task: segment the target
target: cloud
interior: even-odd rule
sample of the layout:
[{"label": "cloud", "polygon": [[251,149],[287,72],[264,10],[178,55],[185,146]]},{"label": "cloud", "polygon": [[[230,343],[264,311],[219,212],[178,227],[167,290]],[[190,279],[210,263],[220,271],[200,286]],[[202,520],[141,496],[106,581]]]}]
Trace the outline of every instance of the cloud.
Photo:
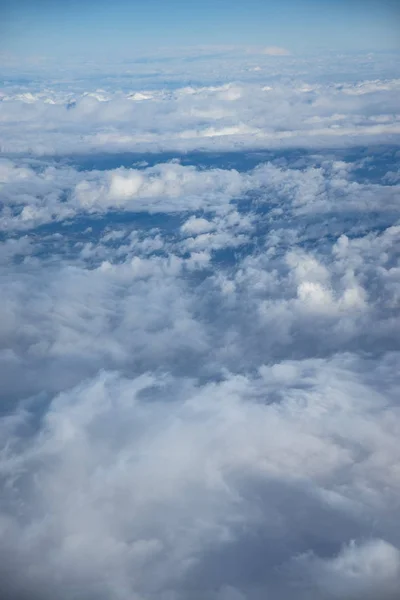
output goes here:
[{"label": "cloud", "polygon": [[262,54],[264,54],[270,56],[286,56],[290,55],[290,51],[285,48],[277,46],[268,46],[270,47],[266,47],[262,50]]},{"label": "cloud", "polygon": [[[170,88],[106,89],[85,85],[89,89],[68,92],[51,82],[42,89],[22,92],[12,87],[0,100],[0,120],[3,131],[1,153],[28,153],[37,156],[82,154],[89,152],[97,153],[219,150],[223,151],[260,148],[334,147],[386,143],[389,137],[394,144],[398,141],[400,130],[398,104],[399,78],[375,79],[328,81],[316,81],[315,75],[303,74],[304,63],[298,64],[300,75],[294,79],[288,76],[264,75],[272,67],[258,64],[260,56],[256,54],[258,70],[256,76],[250,63],[242,67],[257,80],[230,81],[219,85],[186,85],[187,78]],[[253,61],[250,54],[246,60]]]},{"label": "cloud", "polygon": [[385,541],[378,539],[374,539],[357,544],[354,540],[345,546],[335,558],[321,559],[308,555],[301,556],[294,561],[302,569],[306,568],[324,595],[324,590],[329,589],[329,598],[341,598],[345,596],[352,599],[373,599],[380,595],[386,598],[396,598],[398,591],[398,584],[400,573],[400,553],[398,549]]},{"label": "cloud", "polygon": [[[274,203],[274,209],[282,211],[283,207],[300,215],[332,212],[339,207],[344,214],[379,211],[389,213],[396,210],[399,184],[388,185],[384,182],[355,181],[352,171],[363,166],[362,162],[356,165],[329,158],[318,165],[311,163],[302,169],[273,162],[261,162],[252,169],[220,168],[183,164],[176,160],[138,167],[85,171],[70,167],[40,163],[36,165],[22,164],[17,160],[1,159],[3,208],[0,213],[0,230],[28,230],[43,224],[75,218],[81,215],[106,214],[111,211],[158,213],[185,213],[202,210],[225,215],[228,227],[238,229],[237,213],[231,210],[231,203],[241,198],[257,198],[258,205]],[[215,229],[217,225],[201,217],[192,217],[180,228],[183,233],[207,233]],[[241,215],[241,228],[249,229],[251,217]]]},{"label": "cloud", "polygon": [[[0,596],[6,600],[51,600],[56,592],[60,600],[356,600],[396,600],[400,582],[399,478],[400,244],[398,149],[394,146],[398,79],[373,75],[382,62],[350,58],[339,68],[332,58],[321,58],[319,78],[305,58],[280,61],[257,52],[195,57],[168,63],[174,86],[149,73],[149,64],[127,65],[112,78],[89,83],[78,67],[61,82],[40,78],[28,85],[11,81],[3,90],[0,111],[4,131],[0,173],[0,381]],[[361,139],[374,142],[369,148],[348,147]],[[249,71],[255,60],[262,69]]]},{"label": "cloud", "polygon": [[[268,595],[286,599],[359,598],[378,590],[384,600],[392,600],[399,583],[397,513],[399,325],[395,310],[400,285],[397,266],[398,227],[348,236],[340,229],[332,241],[321,234],[327,212],[303,212],[314,197],[268,168],[264,196],[243,210],[239,201],[218,211],[218,196],[211,211],[161,219],[154,228],[130,221],[90,218],[79,235],[61,223],[55,233],[34,233],[2,243],[2,317],[0,321],[2,397],[5,414],[1,422],[0,435],[5,444],[0,463],[4,484],[0,522],[6,546],[0,547],[7,575],[2,578],[3,596],[50,598],[56,587],[61,598],[165,598],[169,600],[237,598],[260,600]],[[245,234],[248,249],[223,263],[217,253]],[[324,199],[330,211],[335,207],[345,231],[350,233],[341,204]],[[267,198],[275,199],[276,221],[263,209]],[[296,199],[299,188],[303,218],[299,216]],[[275,185],[268,188],[269,176],[276,174]]]},{"label": "cloud", "polygon": [[[260,369],[260,375],[253,377],[227,375],[222,382],[205,384],[148,374],[131,380],[105,372],[55,397],[43,415],[37,433],[26,410],[5,425],[10,447],[1,464],[6,486],[7,510],[3,511],[2,528],[7,537],[8,560],[19,574],[14,580],[15,589],[25,585],[34,591],[58,586],[61,597],[69,598],[75,588],[81,597],[152,597],[170,590],[173,598],[209,596],[229,585],[253,599],[274,590],[287,598],[299,575],[309,578],[309,597],[328,597],[333,585],[337,597],[361,597],[364,590],[379,589],[386,598],[399,582],[398,540],[390,525],[392,500],[399,491],[389,472],[397,463],[397,432],[391,428],[396,412],[367,381],[379,373],[380,366],[344,356],[329,360],[288,361]],[[374,529],[391,540],[340,549],[350,536],[363,537],[372,514],[380,517]],[[316,557],[295,558],[311,546]]]}]

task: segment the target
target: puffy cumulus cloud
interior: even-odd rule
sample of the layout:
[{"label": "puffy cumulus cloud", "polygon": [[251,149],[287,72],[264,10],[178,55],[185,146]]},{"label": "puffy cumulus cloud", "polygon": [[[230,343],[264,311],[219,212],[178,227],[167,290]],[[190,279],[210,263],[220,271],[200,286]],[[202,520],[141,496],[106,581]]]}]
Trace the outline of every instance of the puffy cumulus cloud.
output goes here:
[{"label": "puffy cumulus cloud", "polygon": [[[361,77],[335,81],[310,76],[306,62],[249,52],[237,58],[234,84],[215,74],[212,82],[174,71],[177,85],[167,88],[157,80],[128,90],[125,75],[89,90],[85,79],[38,87],[11,83],[1,93],[2,144],[11,151],[0,158],[0,410],[0,598],[8,600],[118,600],[397,600],[400,583],[399,473],[400,251],[398,151],[387,131],[395,131],[398,80],[374,75],[374,68],[359,62]],[[213,152],[111,154],[114,150],[166,147],[213,148]],[[317,150],[328,138],[349,144],[361,138],[387,143],[379,147]],[[279,138],[284,150],[257,150],[257,145],[275,145]],[[313,149],[287,149],[308,139]],[[189,61],[198,71],[207,54]],[[95,148],[103,153],[77,156]]]},{"label": "puffy cumulus cloud", "polygon": [[[61,234],[54,239],[8,241],[4,246],[5,265],[2,271],[2,317],[0,323],[3,356],[2,377],[2,396],[18,398],[29,392],[38,393],[43,389],[59,390],[101,367],[137,372],[161,368],[169,372],[219,377],[225,368],[244,373],[261,360],[280,360],[285,356],[305,358],[358,349],[373,353],[397,349],[400,330],[396,313],[399,291],[399,271],[396,263],[399,245],[399,229],[391,226],[381,234],[349,238],[342,234],[325,254],[292,243],[285,229],[266,236],[263,247],[262,231],[256,243],[256,221],[250,224],[236,212],[230,212],[223,218],[217,217],[212,221],[215,229],[207,233],[193,232],[171,240],[167,231],[157,227],[147,232],[112,229],[89,242],[91,232],[84,231],[78,243],[70,232],[72,249],[67,246]],[[195,224],[196,218],[189,218],[182,226]],[[258,243],[261,250],[249,253]],[[17,377],[22,368],[25,377]]]},{"label": "puffy cumulus cloud", "polygon": [[74,191],[74,200],[78,208],[90,211],[105,210],[112,208],[121,208],[151,212],[186,211],[201,208],[207,208],[207,204],[213,208],[217,204],[227,203],[233,197],[238,195],[246,190],[246,179],[235,170],[224,170],[220,169],[200,170],[192,166],[183,166],[178,163],[170,163],[148,168],[143,171],[122,168],[105,174],[105,178],[98,174],[98,178],[85,179],[78,184]]},{"label": "puffy cumulus cloud", "polygon": [[[138,169],[84,172],[51,168],[52,178],[47,175],[49,167],[37,174],[31,167],[12,168],[17,185],[20,171],[25,188],[11,187],[6,194],[20,207],[30,191],[52,185],[39,201],[48,217],[40,229],[33,228],[35,221],[25,223],[25,232],[19,233],[21,211],[5,222],[11,235],[0,244],[2,300],[1,334],[3,358],[2,379],[3,397],[19,398],[30,391],[37,394],[43,387],[56,392],[103,367],[136,372],[161,368],[169,371],[219,377],[224,368],[240,373],[253,368],[263,356],[267,361],[328,355],[345,350],[377,353],[398,348],[399,323],[396,314],[399,291],[399,227],[392,224],[396,208],[397,187],[351,180],[351,164],[324,162],[324,167],[282,168],[267,162],[248,172],[218,169],[207,170],[171,163]],[[110,195],[115,175],[137,186],[116,206]],[[77,190],[82,183],[93,192],[79,204]],[[70,192],[61,189],[64,180],[71,186]],[[384,197],[387,206],[376,215]],[[24,378],[17,376],[24,367]]]},{"label": "puffy cumulus cloud", "polygon": [[207,209],[229,210],[229,201],[259,183],[250,177],[240,174],[237,170],[213,169],[205,170],[172,162],[142,169],[132,168],[121,168],[103,172],[99,171],[80,172],[68,167],[45,166],[40,169],[22,165],[4,158],[0,163],[2,174],[2,185],[3,203],[0,226],[3,230],[20,229],[29,229],[44,223],[64,220],[83,213],[105,213],[112,210],[118,210],[142,212],[177,212]]},{"label": "puffy cumulus cloud", "polygon": [[200,234],[207,233],[215,229],[215,224],[212,222],[204,218],[200,218],[192,216],[182,225],[181,229],[184,233],[197,235]]},{"label": "puffy cumulus cloud", "polygon": [[[353,179],[360,164],[321,159],[303,168],[266,163],[245,172],[162,163],[154,167],[88,172],[65,167],[7,163],[4,178],[12,185],[31,184],[19,190],[21,200],[37,186],[45,208],[67,181],[71,193],[64,193],[65,218],[20,233],[11,230],[0,244],[1,271],[0,366],[2,410],[0,470],[3,483],[0,508],[1,595],[7,599],[52,598],[55,588],[60,599],[262,600],[266,597],[303,600],[380,598],[394,600],[399,586],[398,466],[399,406],[399,227],[393,224],[395,186]],[[392,198],[378,223],[371,188]],[[89,207],[79,207],[77,190],[82,183],[92,185]],[[124,213],[124,203],[139,201],[142,212]],[[162,213],[143,212],[155,198]],[[110,190],[118,191],[121,205],[111,203]]]},{"label": "puffy cumulus cloud", "polygon": [[[259,163],[253,169],[205,167],[201,164],[182,164],[177,160],[159,164],[104,170],[78,170],[71,166],[49,165],[46,161],[35,163],[0,158],[1,188],[3,202],[0,213],[0,229],[4,231],[33,229],[39,225],[71,219],[87,214],[105,214],[111,211],[158,213],[189,213],[195,211],[206,211],[222,216],[232,212],[232,206],[242,199],[253,202],[255,211],[263,205],[274,206],[269,218],[275,218],[287,211],[300,215],[337,212],[350,213],[397,212],[399,185],[395,179],[390,186],[385,182],[358,181],[352,172],[365,167],[362,160],[354,163],[329,159],[314,164],[311,158],[309,165],[284,164],[280,161]],[[181,228],[181,233],[209,233],[217,227],[203,217],[192,217]],[[226,223],[232,226],[233,212]],[[251,217],[242,215],[242,224]]]}]

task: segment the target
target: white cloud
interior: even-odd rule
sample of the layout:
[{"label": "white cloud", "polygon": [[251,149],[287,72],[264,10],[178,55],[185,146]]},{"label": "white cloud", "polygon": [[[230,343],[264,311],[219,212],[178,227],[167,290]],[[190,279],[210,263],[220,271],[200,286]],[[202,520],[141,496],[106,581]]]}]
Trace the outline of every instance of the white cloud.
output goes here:
[{"label": "white cloud", "polygon": [[[327,160],[319,167],[312,166],[302,169],[278,166],[270,162],[260,164],[250,171],[239,171],[235,169],[210,168],[206,169],[173,161],[140,168],[120,168],[101,171],[80,171],[64,166],[36,166],[22,165],[16,160],[1,159],[3,208],[0,214],[0,228],[4,231],[15,229],[30,229],[41,224],[68,219],[84,214],[103,214],[113,210],[154,213],[172,213],[204,210],[225,216],[227,227],[245,230],[251,226],[251,218],[242,215],[236,223],[238,213],[230,209],[231,202],[247,196],[258,196],[258,203],[274,203],[276,210],[282,210],[282,205],[300,215],[337,211],[340,206],[342,213],[384,211],[397,211],[399,184],[383,185],[379,183],[360,183],[353,180],[350,168],[336,161]],[[196,233],[193,228],[203,227],[202,234],[214,230],[218,224],[205,225],[205,218],[191,217],[182,227],[182,233]]]},{"label": "white cloud", "polygon": [[200,234],[207,233],[215,229],[215,224],[203,218],[197,218],[192,216],[182,225],[181,230],[186,234],[192,234],[196,235]]},{"label": "white cloud", "polygon": [[[217,59],[205,51],[186,61],[155,62],[151,81],[148,62],[122,66],[111,76],[88,83],[78,67],[61,82],[42,80],[27,86],[13,80],[2,92],[0,104],[4,150],[15,151],[0,158],[0,381],[1,415],[0,422],[0,597],[5,600],[52,600],[100,600],[396,600],[400,586],[399,471],[400,250],[398,156],[387,131],[395,131],[398,80],[383,69],[381,60],[323,58],[319,61],[223,50]],[[387,145],[335,150],[335,144],[351,146],[361,139]],[[124,155],[121,151],[162,149],[170,152]],[[310,143],[312,150],[287,148]]]},{"label": "white cloud", "polygon": [[[0,120],[3,132],[1,148],[3,153],[31,153],[35,155],[65,155],[89,152],[120,152],[214,150],[236,150],[242,148],[333,147],[386,142],[390,135],[393,142],[398,141],[400,130],[398,95],[399,78],[356,81],[324,82],[316,81],[313,74],[308,82],[303,73],[304,63],[298,63],[300,75],[290,82],[287,77],[271,77],[271,71],[258,65],[259,71],[250,70],[257,81],[231,81],[218,85],[176,86],[172,89],[161,87],[153,90],[143,89],[134,90],[96,89],[72,92],[61,91],[50,84],[43,90],[20,93],[13,88],[0,99]],[[268,51],[277,53],[279,49],[273,48]]]}]

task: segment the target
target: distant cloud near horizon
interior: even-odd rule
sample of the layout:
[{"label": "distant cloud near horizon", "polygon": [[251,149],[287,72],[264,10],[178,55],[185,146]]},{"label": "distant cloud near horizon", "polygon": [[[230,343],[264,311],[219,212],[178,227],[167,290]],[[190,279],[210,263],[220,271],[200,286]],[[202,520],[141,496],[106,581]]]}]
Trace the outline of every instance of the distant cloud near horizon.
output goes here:
[{"label": "distant cloud near horizon", "polygon": [[288,56],[292,53],[287,49],[282,47],[276,46],[270,46],[263,49],[262,54],[268,55],[271,56]]},{"label": "distant cloud near horizon", "polygon": [[[47,74],[39,72],[37,79],[23,87],[10,81],[0,92],[0,115],[2,127],[0,150],[4,153],[29,153],[37,156],[80,154],[90,152],[119,152],[221,150],[261,148],[332,147],[385,143],[390,134],[393,144],[400,138],[400,118],[398,107],[400,80],[396,73],[395,60],[385,66],[382,56],[353,55],[345,62],[334,55],[320,58],[316,69],[314,57],[303,58],[293,54],[287,61],[287,50],[277,47],[235,52],[231,50],[196,55],[191,53],[190,61],[183,62],[182,57],[146,59],[116,64],[93,63],[89,66],[94,82],[85,81],[84,71],[77,65],[65,66],[67,85],[62,87]],[[149,64],[154,66],[153,84],[149,82]],[[168,79],[162,74],[167,65]]]}]

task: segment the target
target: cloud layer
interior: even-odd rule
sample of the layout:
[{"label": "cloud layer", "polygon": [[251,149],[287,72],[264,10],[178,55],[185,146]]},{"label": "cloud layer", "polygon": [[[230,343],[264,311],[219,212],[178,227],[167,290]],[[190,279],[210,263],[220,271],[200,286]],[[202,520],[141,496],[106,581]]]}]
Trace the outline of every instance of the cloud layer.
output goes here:
[{"label": "cloud layer", "polygon": [[147,151],[240,150],[252,148],[337,147],[394,142],[399,143],[400,127],[398,99],[400,80],[396,78],[380,80],[325,82],[315,81],[315,73],[308,81],[300,70],[296,79],[275,75],[255,62],[249,73],[255,75],[255,81],[241,81],[212,85],[190,84],[174,88],[94,89],[77,92],[62,89],[47,81],[44,90],[36,87],[25,93],[17,86],[6,87],[0,99],[0,121],[3,133],[0,149],[4,153],[43,155],[84,154],[88,152],[142,152]]},{"label": "cloud layer", "polygon": [[[397,600],[400,587],[399,435],[400,349],[400,245],[398,149],[396,142],[398,79],[298,82],[296,78],[272,83],[261,69],[254,80],[195,85],[182,81],[173,88],[156,85],[134,90],[108,89],[86,92],[62,82],[35,92],[35,85],[9,84],[0,103],[4,134],[0,170],[0,377],[1,381],[0,458],[0,597],[10,600],[146,600]],[[246,57],[246,73],[263,59],[260,51]],[[381,143],[367,148],[350,147],[361,139]],[[273,56],[290,72],[292,57]]]}]

